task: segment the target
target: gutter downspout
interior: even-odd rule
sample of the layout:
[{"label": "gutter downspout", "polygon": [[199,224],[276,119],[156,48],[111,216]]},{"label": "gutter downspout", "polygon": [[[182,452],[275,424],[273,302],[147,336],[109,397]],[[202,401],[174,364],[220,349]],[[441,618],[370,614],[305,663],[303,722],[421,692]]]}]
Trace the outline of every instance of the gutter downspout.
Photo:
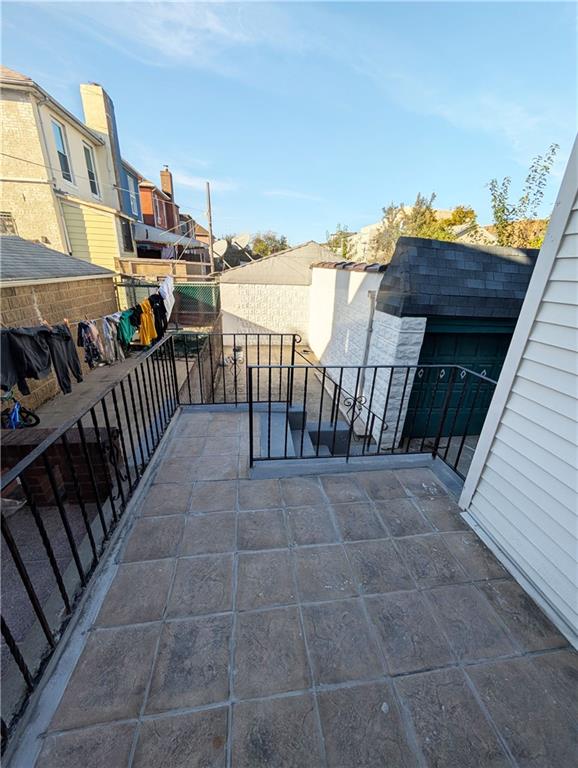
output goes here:
[{"label": "gutter downspout", "polygon": [[365,374],[370,350],[374,321],[374,317],[376,306],[377,290],[370,290],[368,293],[368,298],[370,303],[370,307],[365,345],[361,373],[358,390],[355,394],[357,399],[358,397],[363,395],[365,382]]}]

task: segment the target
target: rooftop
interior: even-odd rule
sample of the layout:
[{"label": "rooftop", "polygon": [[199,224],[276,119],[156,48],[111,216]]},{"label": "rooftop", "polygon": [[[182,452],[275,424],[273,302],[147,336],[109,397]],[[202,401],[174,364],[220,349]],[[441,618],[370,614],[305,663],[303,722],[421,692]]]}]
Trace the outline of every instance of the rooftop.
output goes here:
[{"label": "rooftop", "polygon": [[218,413],[186,408],[174,419],[134,503],[122,536],[110,555],[114,560],[92,610],[93,620],[81,642],[73,673],[54,703],[46,731],[39,735],[37,768],[100,767],[114,757],[118,766],[274,766],[477,766],[537,765],[573,766],[576,657],[563,638],[464,522],[448,489],[430,469],[383,470],[249,480],[247,453],[247,414],[224,409]]},{"label": "rooftop", "polygon": [[108,269],[68,255],[34,242],[12,235],[1,235],[0,240],[0,282],[9,284],[19,282],[41,282],[61,278],[113,277],[114,273]]},{"label": "rooftop", "polygon": [[247,282],[255,284],[295,285],[309,285],[311,281],[310,266],[314,263],[321,261],[337,261],[337,258],[330,249],[314,241],[304,243],[236,267],[227,270],[222,273],[220,279],[221,283],[240,283]]}]

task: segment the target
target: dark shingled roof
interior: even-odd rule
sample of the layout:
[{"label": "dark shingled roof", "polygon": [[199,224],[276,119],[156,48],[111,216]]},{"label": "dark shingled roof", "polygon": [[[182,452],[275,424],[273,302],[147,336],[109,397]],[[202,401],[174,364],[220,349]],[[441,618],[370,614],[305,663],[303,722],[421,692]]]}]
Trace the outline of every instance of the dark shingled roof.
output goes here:
[{"label": "dark shingled roof", "polygon": [[403,237],[398,240],[394,254],[384,274],[377,297],[377,309],[396,316],[443,316],[513,318],[518,317],[539,250],[481,246],[418,238]]},{"label": "dark shingled roof", "polygon": [[103,267],[91,263],[62,253],[35,242],[29,241],[17,236],[1,235],[0,240],[0,282],[7,283],[18,281],[35,281],[39,282],[61,278],[113,276],[115,273]]}]

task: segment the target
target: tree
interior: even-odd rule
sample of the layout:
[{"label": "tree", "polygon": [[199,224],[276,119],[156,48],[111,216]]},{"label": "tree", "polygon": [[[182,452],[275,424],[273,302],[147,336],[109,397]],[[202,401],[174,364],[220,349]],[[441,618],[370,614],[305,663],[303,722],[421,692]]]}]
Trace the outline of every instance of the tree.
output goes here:
[{"label": "tree", "polygon": [[288,242],[286,237],[270,231],[256,234],[253,240],[252,249],[254,256],[261,258],[286,249],[288,248]]},{"label": "tree", "polygon": [[332,234],[327,233],[327,245],[333,252],[344,260],[350,260],[353,256],[353,249],[351,241],[352,234],[346,225],[342,226],[338,222],[335,232]]},{"label": "tree", "polygon": [[389,262],[393,255],[397,241],[401,236],[420,237],[441,240],[455,240],[457,236],[456,227],[469,221],[474,224],[477,216],[471,207],[459,205],[454,209],[449,217],[441,218],[433,207],[436,196],[434,192],[428,197],[418,193],[412,206],[407,207],[403,204],[392,203],[384,209],[381,225],[372,239],[371,248],[374,261]]},{"label": "tree", "polygon": [[487,184],[490,190],[493,224],[499,245],[515,247],[539,247],[543,240],[549,219],[537,219],[537,214],[543,199],[548,177],[559,148],[558,144],[551,144],[544,156],[538,155],[532,161],[524,185],[521,196],[517,202],[512,202],[510,198],[511,188],[511,177],[505,177],[500,183],[495,177]]}]

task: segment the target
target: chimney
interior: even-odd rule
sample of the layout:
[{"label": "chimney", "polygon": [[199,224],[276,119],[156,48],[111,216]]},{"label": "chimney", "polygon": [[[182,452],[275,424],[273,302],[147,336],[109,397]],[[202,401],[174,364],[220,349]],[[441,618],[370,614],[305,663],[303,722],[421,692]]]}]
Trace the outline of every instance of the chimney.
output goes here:
[{"label": "chimney", "polygon": [[173,200],[173,183],[172,174],[166,164],[160,172],[161,187],[162,191],[166,194]]}]

